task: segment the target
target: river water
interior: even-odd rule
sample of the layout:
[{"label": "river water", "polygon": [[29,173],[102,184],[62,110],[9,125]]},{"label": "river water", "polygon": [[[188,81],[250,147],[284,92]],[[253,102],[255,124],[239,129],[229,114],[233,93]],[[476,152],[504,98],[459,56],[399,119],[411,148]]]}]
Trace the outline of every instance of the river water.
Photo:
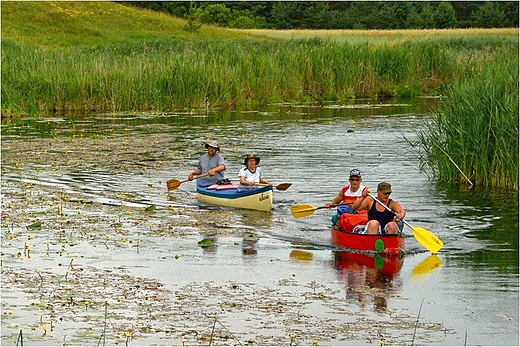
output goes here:
[{"label": "river water", "polygon": [[[313,303],[294,311],[298,304],[286,301],[288,317],[281,318],[272,312],[260,314],[250,308],[220,313],[218,324],[232,336],[225,344],[313,344],[313,337],[322,345],[375,345],[383,338],[387,344],[452,345],[519,345],[518,240],[518,193],[493,193],[462,186],[438,185],[419,170],[420,162],[409,143],[427,119],[425,113],[439,101],[427,99],[416,102],[371,103],[361,100],[348,105],[307,106],[271,105],[261,110],[226,112],[193,111],[24,119],[2,126],[2,210],[2,255],[3,269],[30,266],[8,256],[21,246],[6,240],[6,233],[18,233],[26,238],[27,230],[19,226],[6,226],[16,215],[7,206],[21,181],[43,191],[46,187],[70,194],[83,193],[82,199],[110,205],[122,205],[130,200],[140,206],[155,205],[167,218],[167,206],[173,203],[176,209],[216,212],[210,224],[231,231],[217,235],[198,230],[200,235],[210,237],[215,245],[205,250],[190,244],[191,238],[161,236],[167,250],[145,244],[145,231],[141,230],[142,245],[139,252],[118,250],[117,256],[92,254],[93,249],[84,248],[83,263],[107,269],[124,268],[133,275],[156,280],[172,292],[185,291],[197,293],[195,283],[203,283],[219,306],[218,286],[244,287],[261,286],[243,297],[236,293],[236,300],[265,300],[257,294],[261,288],[279,295],[277,302],[320,294],[323,298],[320,305]],[[383,180],[392,183],[392,198],[400,202],[407,211],[407,222],[432,232],[444,242],[444,248],[434,257],[417,243],[407,227],[406,256],[398,261],[367,258],[340,250],[330,243],[330,210],[318,209],[310,216],[299,219],[292,218],[290,206],[297,204],[320,206],[330,201],[347,182],[348,172],[355,167],[362,171],[363,184],[373,190]],[[233,210],[197,203],[193,181],[184,183],[166,199],[164,182],[171,178],[185,179],[204,152],[204,143],[210,139],[218,141],[227,163],[226,176],[235,181],[245,154],[254,153],[262,158],[260,165],[266,178],[275,183],[289,182],[293,185],[286,191],[274,191],[274,207],[272,213]],[[2,292],[2,344],[13,345],[24,322],[16,320],[5,313],[15,306],[10,292]],[[144,335],[129,344],[181,344],[181,336],[164,334]],[[384,277],[373,268],[376,262],[386,262]],[[173,254],[180,254],[183,265],[172,266]],[[65,341],[65,336],[55,336],[55,340],[38,339],[38,343]],[[338,330],[313,330],[312,326],[337,326]],[[44,160],[42,156],[60,154],[61,159]],[[309,320],[301,329],[300,314]],[[369,324],[355,332],[354,324]],[[238,237],[231,230],[252,234]],[[150,216],[150,230],[156,221]],[[182,339],[189,339],[185,329]]]}]

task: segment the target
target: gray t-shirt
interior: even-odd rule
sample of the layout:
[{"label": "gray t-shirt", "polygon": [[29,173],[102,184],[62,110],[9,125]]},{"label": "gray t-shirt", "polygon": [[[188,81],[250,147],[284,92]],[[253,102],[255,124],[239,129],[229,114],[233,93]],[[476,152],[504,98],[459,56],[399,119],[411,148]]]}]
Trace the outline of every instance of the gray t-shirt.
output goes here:
[{"label": "gray t-shirt", "polygon": [[[202,175],[208,173],[210,170],[223,164],[225,165],[225,160],[220,154],[216,153],[215,155],[211,156],[207,154],[201,157],[198,168],[202,171]],[[224,179],[224,172],[217,172],[214,176],[210,176],[204,177],[200,179],[200,185],[207,186],[215,184],[220,180]]]}]

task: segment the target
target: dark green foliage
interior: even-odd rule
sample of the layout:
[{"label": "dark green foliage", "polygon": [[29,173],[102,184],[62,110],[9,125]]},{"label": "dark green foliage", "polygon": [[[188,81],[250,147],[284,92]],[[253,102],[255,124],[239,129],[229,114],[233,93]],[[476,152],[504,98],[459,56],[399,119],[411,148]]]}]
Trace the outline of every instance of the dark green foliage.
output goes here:
[{"label": "dark green foliage", "polygon": [[449,2],[445,1],[444,2],[440,2],[437,6],[434,14],[435,28],[441,29],[456,28],[456,18],[455,11],[452,5]]},{"label": "dark green foliage", "polygon": [[219,26],[229,26],[229,24],[232,19],[231,10],[223,4],[213,4],[206,7],[201,13],[201,21],[206,24],[211,24]]},{"label": "dark green foliage", "polygon": [[492,2],[486,2],[484,5],[480,6],[478,10],[474,13],[474,22],[476,26],[483,28],[489,28],[500,27],[505,20],[505,13],[501,10],[499,6]]},{"label": "dark green foliage", "polygon": [[224,26],[244,28],[303,29],[422,29],[445,28],[465,28],[474,27],[485,28],[518,27],[519,19],[519,3],[515,1],[496,1],[492,2],[476,1],[353,1],[345,2],[323,1],[278,1],[274,2],[256,1],[222,2],[200,1],[152,2],[122,2],[134,6],[138,6],[167,13],[177,17],[186,18],[190,12],[190,7],[197,7],[203,22]]}]

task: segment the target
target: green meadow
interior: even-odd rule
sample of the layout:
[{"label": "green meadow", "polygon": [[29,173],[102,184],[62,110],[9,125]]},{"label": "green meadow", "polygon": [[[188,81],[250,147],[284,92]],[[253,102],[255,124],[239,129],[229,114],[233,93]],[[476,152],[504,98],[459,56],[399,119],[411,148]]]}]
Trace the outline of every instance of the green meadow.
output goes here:
[{"label": "green meadow", "polygon": [[[357,98],[381,99],[430,95],[444,95],[448,97],[445,108],[433,117],[434,124],[420,136],[422,146],[418,145],[425,166],[443,181],[471,182],[476,185],[518,188],[518,29],[419,30],[375,31],[294,31],[234,30],[205,26],[191,32],[185,20],[109,2],[2,2],[2,120],[22,115],[41,116],[74,112],[163,111],[196,108],[235,108],[252,107],[275,102],[343,102]],[[481,151],[488,151],[488,155],[476,156]]]}]

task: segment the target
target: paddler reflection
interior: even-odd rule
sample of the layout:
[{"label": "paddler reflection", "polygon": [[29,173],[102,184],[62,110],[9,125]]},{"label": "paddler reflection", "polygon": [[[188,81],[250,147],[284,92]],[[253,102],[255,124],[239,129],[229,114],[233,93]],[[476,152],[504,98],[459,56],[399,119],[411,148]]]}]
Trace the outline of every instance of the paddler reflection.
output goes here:
[{"label": "paddler reflection", "polygon": [[242,253],[244,256],[251,255],[256,255],[257,253],[257,246],[259,238],[257,235],[253,234],[248,234],[243,237],[242,242]]},{"label": "paddler reflection", "polygon": [[375,255],[342,251],[335,251],[335,266],[338,271],[339,278],[345,282],[346,296],[347,300],[355,299],[362,308],[366,307],[371,300],[375,310],[379,312],[387,310],[387,301],[391,294],[395,294],[401,290],[402,283],[398,275],[404,260],[403,256]]}]

